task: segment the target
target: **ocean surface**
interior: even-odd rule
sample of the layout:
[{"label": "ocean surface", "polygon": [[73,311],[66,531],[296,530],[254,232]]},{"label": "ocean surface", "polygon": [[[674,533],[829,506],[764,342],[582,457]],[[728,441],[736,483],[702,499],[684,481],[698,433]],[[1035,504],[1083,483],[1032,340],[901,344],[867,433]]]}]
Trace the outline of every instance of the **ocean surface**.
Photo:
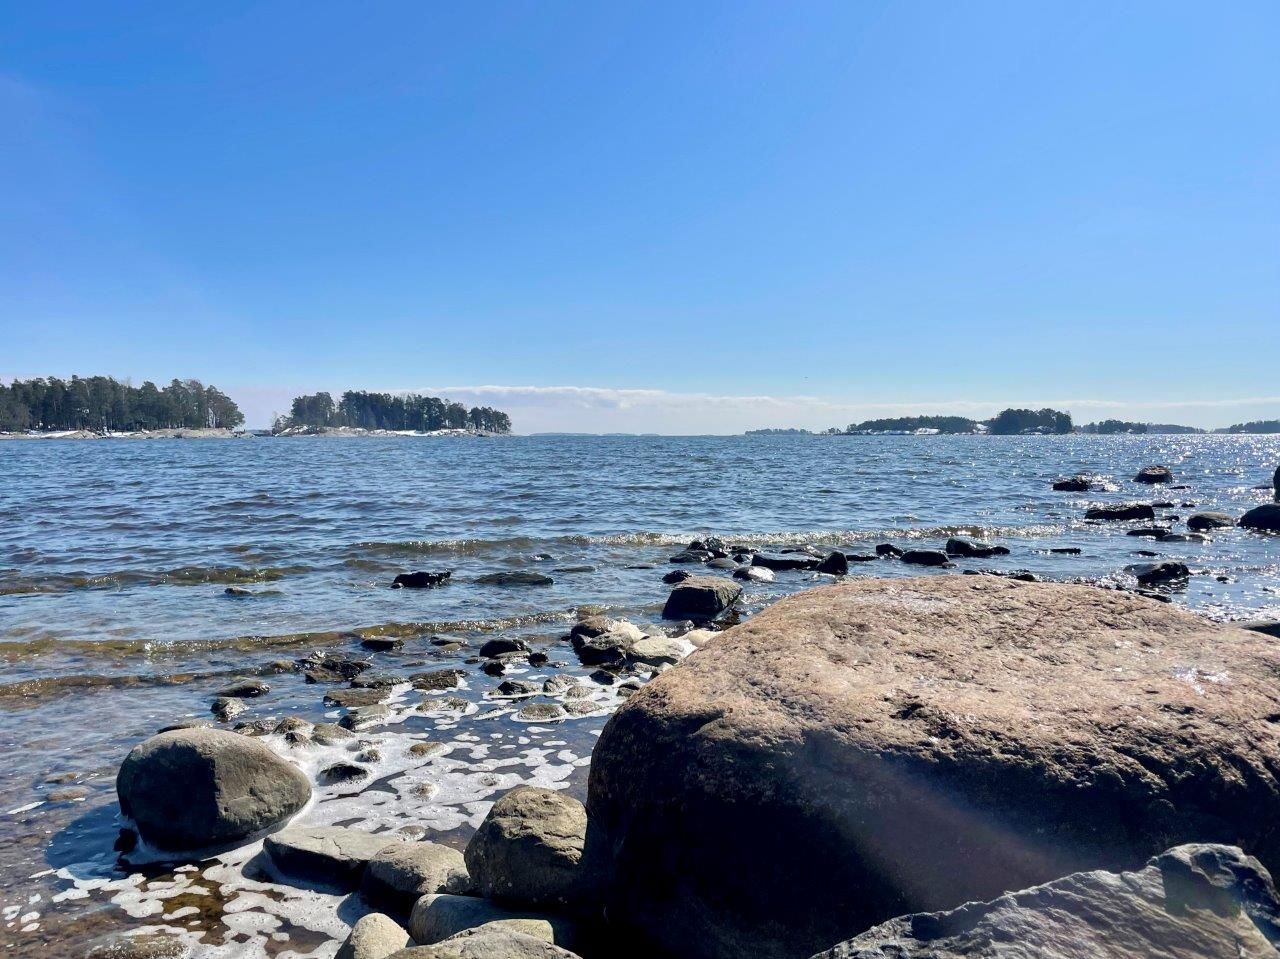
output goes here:
[{"label": "ocean surface", "polygon": [[[1170,502],[1156,512],[1182,518],[1207,508],[1237,514],[1272,497],[1267,485],[1280,459],[1280,436],[1070,437],[541,437],[491,439],[331,438],[217,440],[21,441],[0,443],[0,745],[0,955],[79,956],[105,935],[124,929],[179,931],[199,956],[332,956],[359,902],[286,884],[268,873],[256,846],[194,865],[123,864],[112,847],[121,826],[114,791],[114,772],[128,750],[160,727],[184,717],[209,718],[214,692],[235,676],[261,676],[272,689],[224,726],[288,716],[334,721],[346,711],[322,704],[325,690],[282,666],[320,649],[359,653],[396,674],[456,666],[468,672],[461,689],[437,694],[395,686],[390,724],[360,734],[372,775],[363,787],[322,788],[302,820],[424,835],[460,846],[496,796],[521,781],[566,787],[582,795],[592,744],[621,694],[591,680],[560,636],[584,612],[603,610],[658,632],[670,557],[689,540],[708,533],[762,548],[816,544],[865,553],[881,542],[940,548],[949,535],[974,534],[1009,547],[1011,554],[932,571],[885,560],[852,564],[850,576],[961,575],[965,569],[1026,570],[1047,579],[1133,585],[1125,570],[1145,549],[1187,563],[1194,575],[1167,597],[1217,620],[1280,617],[1280,537],[1219,529],[1207,543],[1162,543],[1125,535],[1130,524],[1085,523],[1085,508],[1103,502]],[[494,636],[519,636],[550,655],[552,666],[507,674],[525,680],[566,672],[589,682],[594,710],[555,724],[527,722],[468,657]],[[793,571],[768,584],[746,584],[742,614],[831,578]],[[389,588],[401,571],[452,569],[451,583],[430,591]],[[476,583],[481,574],[530,569],[552,577],[550,586],[501,587]],[[1079,471],[1110,478],[1105,492],[1052,493],[1050,481]],[[1140,487],[1129,480],[1140,466],[1171,465],[1180,489]],[[312,773],[345,749],[290,754]],[[368,653],[362,638],[401,637],[401,651]],[[442,744],[430,756],[408,750],[422,739]],[[463,639],[464,649],[431,644],[438,635]],[[262,740],[287,755],[282,736]]]}]

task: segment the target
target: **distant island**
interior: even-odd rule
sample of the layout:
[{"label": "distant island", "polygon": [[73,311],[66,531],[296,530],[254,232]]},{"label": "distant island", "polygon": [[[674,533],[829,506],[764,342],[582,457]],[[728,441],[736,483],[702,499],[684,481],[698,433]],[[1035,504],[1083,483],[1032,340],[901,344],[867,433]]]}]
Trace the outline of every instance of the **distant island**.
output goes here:
[{"label": "distant island", "polygon": [[0,433],[78,431],[105,434],[187,429],[233,430],[244,424],[244,417],[233,400],[213,386],[204,386],[198,379],[173,380],[163,389],[146,380],[139,388],[107,376],[71,377],[68,381],[55,377],[15,380],[7,386],[0,384]]},{"label": "distant island", "polygon": [[292,402],[290,414],[276,417],[272,432],[278,435],[292,435],[344,429],[350,430],[429,433],[449,430],[496,434],[511,433],[511,419],[505,412],[488,407],[466,407],[462,404],[436,397],[407,394],[372,393],[364,391],[346,391],[336,403],[330,393],[324,392],[296,397]]},{"label": "distant island", "polygon": [[747,430],[744,435],[750,436],[771,435],[812,435],[811,431],[806,429],[788,428],[767,428],[765,429]]},{"label": "distant island", "polygon": [[1272,434],[1280,433],[1280,420],[1264,420],[1232,425],[1224,430],[1218,431],[1232,434],[1239,433]]},{"label": "distant island", "polygon": [[[823,431],[820,435],[1058,435],[1078,434],[1092,435],[1266,434],[1280,434],[1280,420],[1253,421],[1213,430],[1175,424],[1149,423],[1111,419],[1080,425],[1074,425],[1070,413],[1047,408],[1038,410],[1009,408],[986,421],[951,415],[926,415],[871,419],[842,428],[834,427]],[[807,429],[773,429],[746,430],[746,435],[813,435]]]}]

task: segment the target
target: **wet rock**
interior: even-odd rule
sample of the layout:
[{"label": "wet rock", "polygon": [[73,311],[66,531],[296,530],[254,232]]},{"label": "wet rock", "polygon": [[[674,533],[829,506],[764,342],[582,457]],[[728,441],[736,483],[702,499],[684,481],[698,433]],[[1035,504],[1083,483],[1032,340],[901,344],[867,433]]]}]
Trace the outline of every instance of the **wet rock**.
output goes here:
[{"label": "wet rock", "polygon": [[888,543],[876,544],[875,551],[876,555],[881,558],[900,558],[904,551],[895,545]]},{"label": "wet rock", "polygon": [[[592,615],[581,619],[572,626],[569,633],[570,637],[578,636],[593,637],[605,634],[615,629],[620,621],[604,615]],[[687,575],[684,571],[675,571]]]},{"label": "wet rock", "polygon": [[1078,547],[1053,547],[1048,550],[1049,554],[1064,555],[1082,555],[1082,549]]},{"label": "wet rock", "polygon": [[228,721],[246,710],[244,703],[240,699],[225,697],[219,697],[211,704],[211,710],[218,719],[224,722]]},{"label": "wet rock", "polygon": [[1148,557],[1156,557],[1160,555],[1157,551],[1143,549],[1141,550],[1135,550],[1134,554],[1139,556]]},{"label": "wet rock", "polygon": [[362,672],[370,668],[371,664],[366,660],[350,654],[338,653],[315,653],[297,663],[303,669],[306,683],[333,683],[349,681]]},{"label": "wet rock", "polygon": [[1058,479],[1052,485],[1053,491],[1080,492],[1088,491],[1093,488],[1094,482],[1091,477],[1083,474],[1079,474],[1075,476]]},{"label": "wet rock", "polygon": [[383,671],[370,670],[361,673],[350,681],[352,689],[387,689],[407,682],[406,678],[399,674]]},{"label": "wet rock", "polygon": [[1280,742],[1273,732],[1280,705],[1275,641],[1121,591],[980,576],[857,579],[784,598],[653,680],[618,707],[593,750],[588,792],[592,821],[614,853],[606,911],[620,935],[650,936],[660,948],[694,959],[803,957],[900,914],[957,907],[1089,868],[1124,868],[1183,840],[1236,842],[1266,863],[1280,863],[1280,835],[1271,828],[1280,800]]},{"label": "wet rock", "polygon": [[949,565],[950,561],[946,553],[938,550],[926,550],[915,549],[905,551],[900,558],[905,563],[919,565],[940,567]]},{"label": "wet rock", "polygon": [[384,723],[391,715],[391,710],[386,705],[373,705],[364,707],[354,708],[339,720],[339,725],[347,730],[357,731],[371,728]]},{"label": "wet rock", "polygon": [[1217,845],[1182,845],[1150,860],[1143,870],[1118,874],[1103,871],[1078,873],[987,902],[971,902],[950,912],[901,916],[819,954],[812,959],[988,959],[1018,953],[1048,959],[1161,956],[1218,959],[1272,956],[1280,945],[1280,902],[1270,876],[1258,861],[1233,847]]},{"label": "wet rock", "polygon": [[491,930],[477,930],[466,931],[437,944],[405,950],[394,954],[387,959],[580,959],[575,954],[557,946],[528,935],[503,929]]},{"label": "wet rock", "polygon": [[590,573],[596,571],[596,567],[591,565],[582,565],[562,566],[553,568],[553,572],[569,574],[578,573]]},{"label": "wet rock", "polygon": [[1126,571],[1135,577],[1141,585],[1150,585],[1170,583],[1189,579],[1190,571],[1186,565],[1180,562],[1172,561],[1163,561],[1154,563],[1137,564],[1126,567]]},{"label": "wet rock", "polygon": [[730,558],[727,557],[723,558],[715,558],[708,561],[706,565],[709,569],[731,570],[735,569],[738,565],[736,561]]},{"label": "wet rock", "polygon": [[1255,621],[1246,621],[1233,624],[1245,629],[1261,633],[1274,637],[1280,638],[1280,620],[1257,620]]},{"label": "wet rock", "polygon": [[1169,467],[1161,465],[1143,467],[1133,478],[1134,482],[1152,485],[1173,483],[1173,475]]},{"label": "wet rock", "polygon": [[562,791],[521,785],[506,793],[496,802],[466,847],[465,862],[479,895],[507,905],[566,908],[582,906],[593,899],[596,875],[585,855],[588,816],[583,804]]},{"label": "wet rock", "polygon": [[567,714],[565,710],[561,705],[554,703],[532,703],[521,708],[517,714],[517,718],[528,721],[555,721],[565,718]]},{"label": "wet rock", "polygon": [[669,619],[687,619],[697,621],[711,620],[728,610],[741,596],[742,588],[729,580],[717,577],[700,576],[691,578],[674,586],[663,609],[662,617]]},{"label": "wet rock", "polygon": [[533,651],[527,655],[526,660],[530,666],[537,668],[547,665],[550,661],[549,657],[545,652],[539,651]]},{"label": "wet rock", "polygon": [[223,591],[223,595],[236,598],[243,598],[252,597],[256,594],[251,590],[241,586],[232,585],[226,587]]},{"label": "wet rock", "polygon": [[408,750],[409,754],[416,756],[429,756],[440,752],[445,748],[445,744],[437,742],[425,741],[419,741],[410,746]]},{"label": "wet rock", "polygon": [[389,917],[380,913],[370,913],[360,918],[352,928],[351,932],[336,954],[335,959],[385,959],[393,953],[414,945],[407,931]]},{"label": "wet rock", "polygon": [[367,637],[361,640],[361,644],[362,648],[375,652],[390,652],[399,650],[403,647],[404,643],[403,639],[391,637]]},{"label": "wet rock", "polygon": [[611,632],[592,637],[579,635],[572,638],[572,645],[581,663],[586,666],[615,666],[625,664],[630,648],[635,641],[630,634]]},{"label": "wet rock", "polygon": [[1272,532],[1280,532],[1280,502],[1273,504],[1265,504],[1254,508],[1245,513],[1239,521],[1240,526],[1249,529]]},{"label": "wet rock", "polygon": [[543,683],[542,689],[543,693],[550,695],[558,695],[577,685],[577,680],[570,676],[562,675],[557,675],[546,678]]},{"label": "wet rock", "polygon": [[163,733],[176,730],[200,728],[211,728],[213,725],[212,721],[206,719],[186,718],[175,721],[156,730],[157,733]]},{"label": "wet rock", "polygon": [[263,848],[270,860],[282,874],[344,890],[353,890],[358,887],[368,862],[378,853],[392,844],[403,841],[403,837],[392,834],[374,834],[356,829],[332,826],[292,826],[266,837]]},{"label": "wet rock", "polygon": [[667,584],[673,584],[681,582],[694,575],[687,570],[681,569],[673,570],[667,573],[662,577],[662,581]]},{"label": "wet rock", "polygon": [[709,552],[703,551],[685,550],[670,557],[669,562],[677,564],[699,564],[707,562],[713,557]]},{"label": "wet rock", "polygon": [[495,924],[501,923],[509,930],[516,928],[508,924],[517,923],[537,924],[531,928],[525,928],[524,933],[544,942],[555,942],[563,947],[576,946],[577,932],[574,924],[562,917],[533,911],[509,909],[483,898],[442,894],[425,896],[415,904],[409,922],[409,929],[415,941],[426,944],[440,943],[469,930],[492,929]]},{"label": "wet rock", "polygon": [[535,696],[540,692],[540,687],[532,682],[512,679],[503,681],[497,688],[497,695],[514,698]]},{"label": "wet rock", "polygon": [[1178,534],[1174,533],[1166,533],[1157,538],[1161,543],[1206,543],[1210,541],[1208,537],[1203,534],[1197,533]]},{"label": "wet rock", "polygon": [[418,897],[440,893],[467,894],[472,886],[462,854],[447,846],[430,842],[402,842],[383,849],[370,859],[363,876],[360,892],[370,904],[391,910],[393,914],[408,914]]},{"label": "wet rock", "polygon": [[1192,530],[1202,530],[1233,527],[1235,523],[1235,519],[1227,513],[1215,511],[1205,511],[1192,514],[1187,521],[1188,528]]},{"label": "wet rock", "polygon": [[434,572],[428,571],[419,571],[396,575],[391,588],[403,588],[420,589],[437,587],[447,584],[451,577],[451,570]]},{"label": "wet rock", "polygon": [[351,708],[371,706],[385,701],[390,696],[390,689],[383,687],[375,688],[354,688],[332,689],[326,692],[323,698],[323,702],[328,705]]},{"label": "wet rock", "polygon": [[258,719],[247,720],[236,723],[233,728],[233,731],[240,735],[253,736],[263,736],[272,732],[273,724],[270,720],[263,718]]},{"label": "wet rock", "polygon": [[1114,504],[1092,507],[1086,510],[1085,518],[1092,520],[1118,521],[1135,520],[1152,520],[1156,519],[1154,509],[1149,504],[1135,503]]},{"label": "wet rock", "polygon": [[1131,529],[1126,531],[1126,535],[1136,537],[1159,538],[1171,532],[1169,527],[1154,526],[1156,527],[1142,527]]},{"label": "wet rock", "polygon": [[440,690],[449,690],[457,688],[465,674],[464,670],[456,669],[441,669],[432,671],[411,674],[408,678],[416,689],[429,691]]},{"label": "wet rock", "polygon": [[487,658],[495,658],[505,654],[519,652],[527,652],[530,648],[523,640],[512,637],[499,637],[489,640],[482,645],[479,651],[480,655]]},{"label": "wet rock", "polygon": [[[85,959],[184,959],[190,952],[183,939],[175,935],[165,934],[137,933],[118,935],[91,948],[85,955]],[[52,956],[56,954],[49,951],[48,955]]]},{"label": "wet rock", "polygon": [[856,563],[873,562],[881,557],[874,554],[852,553],[845,552],[846,561],[850,563]]},{"label": "wet rock", "polygon": [[823,558],[816,567],[816,571],[824,574],[842,576],[848,573],[848,561],[844,553],[837,551],[832,551]]},{"label": "wet rock", "polygon": [[752,555],[751,564],[775,571],[813,570],[817,568],[820,562],[818,558],[811,556],[806,553],[793,553],[778,555],[763,553],[757,553]]},{"label": "wet rock", "polygon": [[51,803],[61,803],[81,801],[87,798],[89,794],[88,790],[81,787],[65,787],[51,790],[44,794],[44,799]]},{"label": "wet rock", "polygon": [[733,578],[749,581],[758,582],[775,582],[776,576],[772,570],[762,566],[742,566],[734,570],[733,574]]},{"label": "wet rock", "polygon": [[675,665],[688,653],[688,646],[680,640],[658,636],[644,638],[633,643],[627,653],[628,659],[632,662],[652,666]]},{"label": "wet rock", "polygon": [[996,555],[1008,555],[1010,551],[1005,547],[967,538],[952,537],[945,543],[945,553],[949,556],[984,558]]},{"label": "wet rock", "polygon": [[369,777],[370,773],[366,767],[350,762],[340,761],[326,767],[317,774],[317,780],[322,785],[342,785],[359,782]]},{"label": "wet rock", "polygon": [[444,647],[449,649],[466,647],[468,643],[466,639],[462,637],[449,635],[433,635],[429,641],[432,646],[439,647]]},{"label": "wet rock", "polygon": [[484,662],[481,667],[481,671],[487,675],[494,676],[499,676],[504,675],[506,670],[505,665],[502,661],[497,659]]},{"label": "wet rock", "polygon": [[220,697],[235,698],[252,698],[262,696],[269,692],[271,687],[267,683],[257,679],[242,678],[233,681],[218,691],[216,695]]},{"label": "wet rock", "polygon": [[480,576],[476,579],[477,584],[509,587],[551,586],[555,582],[552,578],[543,574],[525,571],[503,571]]},{"label": "wet rock", "polygon": [[144,839],[163,850],[191,850],[237,842],[276,826],[300,810],[312,793],[304,774],[256,740],[213,729],[188,729],[159,734],[134,747],[122,763],[116,783],[122,811],[133,819]]},{"label": "wet rock", "polygon": [[311,732],[311,737],[316,743],[327,746],[340,744],[353,738],[353,734],[349,729],[333,723],[321,723],[315,725]]}]

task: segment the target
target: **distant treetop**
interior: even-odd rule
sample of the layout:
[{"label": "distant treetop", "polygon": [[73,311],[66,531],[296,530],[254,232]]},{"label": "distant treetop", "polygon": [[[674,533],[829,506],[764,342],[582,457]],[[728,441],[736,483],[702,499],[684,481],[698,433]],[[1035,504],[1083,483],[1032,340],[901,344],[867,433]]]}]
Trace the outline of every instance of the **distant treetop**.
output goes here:
[{"label": "distant treetop", "polygon": [[345,391],[336,404],[328,392],[299,396],[293,400],[289,416],[278,419],[276,430],[293,427],[323,428],[328,427],[350,427],[374,430],[399,430],[428,432],[443,429],[472,429],[495,433],[510,433],[512,421],[505,412],[487,407],[467,408],[462,404],[439,398],[412,394],[373,393],[362,391]]},{"label": "distant treetop", "polygon": [[1231,425],[1221,432],[1227,433],[1248,433],[1271,434],[1280,433],[1280,420],[1263,420]]},{"label": "distant treetop", "polygon": [[172,380],[168,386],[159,389],[152,381],[145,381],[139,388],[103,375],[82,378],[73,375],[68,381],[53,377],[11,382],[9,386],[0,385],[0,431],[10,432],[30,430],[87,430],[101,432],[128,432],[160,429],[235,428],[243,424],[244,418],[236,404],[214,386],[204,386],[198,379]]}]

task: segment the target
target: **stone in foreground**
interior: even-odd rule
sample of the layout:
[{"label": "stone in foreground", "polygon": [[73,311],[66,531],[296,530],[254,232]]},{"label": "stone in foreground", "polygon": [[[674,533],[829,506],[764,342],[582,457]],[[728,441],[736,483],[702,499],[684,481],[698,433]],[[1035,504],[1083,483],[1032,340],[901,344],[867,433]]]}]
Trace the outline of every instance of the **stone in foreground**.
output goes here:
[{"label": "stone in foreground", "polygon": [[1172,959],[1271,959],[1280,945],[1280,905],[1270,876],[1257,860],[1230,846],[1185,844],[1154,858],[1141,871],[1118,873],[1100,871],[1079,873],[984,903],[969,903],[950,912],[910,915],[891,920],[820,954],[812,959],[990,959],[1031,956],[1041,959],[1132,959],[1157,956]]},{"label": "stone in foreground", "polygon": [[693,576],[679,583],[673,588],[662,613],[664,618],[703,621],[714,619],[732,606],[742,594],[742,588],[730,580],[713,576]]},{"label": "stone in foreground", "polygon": [[577,930],[572,922],[561,916],[507,909],[488,900],[476,897],[442,894],[424,896],[415,903],[409,922],[409,929],[415,941],[424,944],[438,943],[468,930],[506,928],[567,948],[575,948]]},{"label": "stone in foreground", "polygon": [[116,783],[122,811],[135,822],[142,837],[156,847],[171,851],[194,850],[233,844],[269,830],[298,812],[310,798],[311,789],[306,775],[253,738],[208,728],[189,728],[159,734],[134,747],[121,765]]},{"label": "stone in foreground", "polygon": [[1280,503],[1266,504],[1254,508],[1245,513],[1238,523],[1242,527],[1261,531],[1274,532],[1280,532]]},{"label": "stone in foreground", "polygon": [[606,910],[612,922],[690,959],[807,956],[899,914],[946,909],[1092,868],[1127,868],[1179,842],[1199,841],[1236,843],[1268,865],[1279,863],[1280,759],[1280,650],[1269,636],[1217,624],[1162,603],[1119,591],[978,576],[859,581],[815,589],[784,599],[716,640],[630,697],[608,723],[592,755],[588,808],[614,855]]},{"label": "stone in foreground", "polygon": [[383,959],[398,951],[415,945],[405,930],[389,917],[379,913],[372,913],[364,916],[354,925],[347,939],[337,952],[335,959]]},{"label": "stone in foreground", "polygon": [[411,948],[394,953],[386,959],[579,959],[575,954],[537,938],[519,933],[505,930],[477,930],[468,931],[434,945]]},{"label": "stone in foreground", "polygon": [[439,893],[467,893],[471,886],[462,854],[453,848],[432,842],[421,841],[397,843],[385,848],[370,859],[365,870],[360,893],[373,905],[386,908],[397,914],[408,914],[419,897]]},{"label": "stone in foreground", "polygon": [[584,804],[563,792],[537,787],[519,786],[506,793],[496,802],[467,845],[465,853],[465,864],[479,894],[503,903],[523,906],[562,907],[579,904],[588,895],[592,886],[584,860],[588,819]]},{"label": "stone in foreground", "polygon": [[264,843],[264,850],[274,865],[285,875],[300,878],[351,891],[358,887],[368,862],[384,849],[405,839],[393,834],[373,834],[362,830],[332,826],[292,826],[267,837]]}]

